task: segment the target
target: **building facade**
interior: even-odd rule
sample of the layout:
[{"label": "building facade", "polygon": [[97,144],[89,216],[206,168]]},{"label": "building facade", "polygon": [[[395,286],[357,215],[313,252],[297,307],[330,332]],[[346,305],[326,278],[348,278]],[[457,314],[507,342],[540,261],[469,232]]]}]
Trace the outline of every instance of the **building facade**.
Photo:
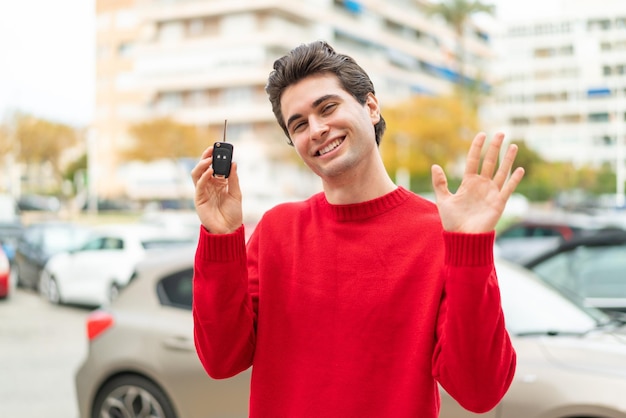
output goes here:
[{"label": "building facade", "polygon": [[500,126],[504,126],[509,138],[513,141],[523,140],[548,161],[572,162],[577,168],[586,165],[597,167],[607,162],[620,171],[623,167],[626,114],[626,2],[619,0],[569,0],[562,2],[563,9],[557,18],[508,23],[502,33],[495,35],[494,48],[497,57],[494,61],[493,75],[495,80],[495,104],[490,113]]},{"label": "building facade", "polygon": [[[450,93],[459,76],[455,56],[458,44],[455,34],[444,22],[426,14],[424,9],[428,3],[414,0],[97,0],[98,23],[97,98],[94,127],[99,169],[99,193],[114,194],[124,190],[120,181],[111,181],[120,162],[115,155],[131,140],[126,129],[132,124],[163,116],[200,127],[207,132],[207,146],[222,137],[224,120],[228,119],[228,140],[235,144],[235,155],[243,153],[258,154],[256,158],[244,159],[258,161],[258,155],[274,155],[276,146],[289,149],[271,111],[264,87],[274,61],[299,44],[321,39],[326,40],[340,52],[353,56],[371,76],[383,107],[418,93],[439,95]],[[466,50],[463,72],[469,78],[482,73],[491,55],[488,34],[472,25],[463,38]],[[246,173],[247,167],[239,165],[243,188],[247,175],[256,180],[253,190],[262,189],[259,172],[276,178],[271,169],[262,169],[256,165],[256,175]],[[284,186],[285,190],[301,190],[306,182],[297,176],[297,183]],[[273,193],[267,189],[260,194]]]}]

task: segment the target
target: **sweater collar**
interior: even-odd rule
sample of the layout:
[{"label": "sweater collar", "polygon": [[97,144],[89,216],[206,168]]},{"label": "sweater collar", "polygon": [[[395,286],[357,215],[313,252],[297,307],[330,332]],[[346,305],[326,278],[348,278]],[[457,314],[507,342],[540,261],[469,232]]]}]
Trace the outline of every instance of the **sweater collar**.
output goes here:
[{"label": "sweater collar", "polygon": [[324,194],[320,192],[318,200],[321,206],[330,216],[334,220],[340,222],[359,221],[379,215],[388,211],[398,206],[408,199],[411,192],[401,187],[397,187],[394,191],[375,199],[359,203],[342,205],[337,205],[329,203]]}]

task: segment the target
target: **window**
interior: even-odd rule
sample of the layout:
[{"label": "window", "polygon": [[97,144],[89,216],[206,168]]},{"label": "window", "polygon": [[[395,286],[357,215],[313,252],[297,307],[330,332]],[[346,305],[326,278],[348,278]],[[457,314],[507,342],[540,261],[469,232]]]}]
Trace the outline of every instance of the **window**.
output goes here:
[{"label": "window", "polygon": [[158,36],[160,40],[165,41],[174,41],[179,40],[183,37],[184,31],[184,27],[182,22],[167,22],[161,25],[158,32]]},{"label": "window", "polygon": [[197,18],[195,19],[191,19],[188,23],[188,28],[187,26],[188,34],[191,36],[197,36],[202,34],[205,30],[205,21],[202,19]]},{"label": "window", "polygon": [[588,121],[591,122],[608,122],[609,120],[609,113],[607,112],[603,112],[601,113],[592,113],[588,115]]},{"label": "window", "polygon": [[193,282],[193,269],[185,269],[163,278],[157,285],[157,293],[159,300],[162,305],[191,310],[192,306]]},{"label": "window", "polygon": [[626,288],[623,284],[623,273],[626,269],[626,246],[622,245],[586,247],[579,247],[573,250],[559,254],[541,263],[533,268],[543,279],[558,288],[577,295],[581,298],[626,298]]}]

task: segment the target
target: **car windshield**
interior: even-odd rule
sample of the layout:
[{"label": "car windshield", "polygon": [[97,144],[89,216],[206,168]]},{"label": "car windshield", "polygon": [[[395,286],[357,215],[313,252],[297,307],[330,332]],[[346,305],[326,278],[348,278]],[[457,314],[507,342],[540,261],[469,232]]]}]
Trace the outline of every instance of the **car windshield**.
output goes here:
[{"label": "car windshield", "polygon": [[89,231],[79,228],[57,227],[47,227],[43,236],[43,247],[48,254],[53,254],[59,252],[67,251],[76,249],[83,245],[86,239],[90,236]]},{"label": "car windshield", "polygon": [[544,282],[529,271],[518,266],[501,261],[497,263],[497,270],[504,314],[507,328],[512,335],[543,334],[582,334],[611,321],[610,317],[597,309],[586,308],[565,296],[554,288]]},{"label": "car windshield", "polygon": [[563,252],[543,261],[531,269],[544,280],[563,291],[572,293],[582,301],[594,298],[626,299],[626,286],[624,280],[624,275],[626,271],[626,245],[614,245],[610,246],[598,246],[590,247],[580,246],[571,251]]}]

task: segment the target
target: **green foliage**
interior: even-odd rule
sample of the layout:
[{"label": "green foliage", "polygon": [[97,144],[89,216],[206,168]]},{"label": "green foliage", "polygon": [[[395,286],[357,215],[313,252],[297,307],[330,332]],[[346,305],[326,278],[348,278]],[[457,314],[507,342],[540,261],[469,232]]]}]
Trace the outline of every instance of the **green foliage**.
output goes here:
[{"label": "green foliage", "polygon": [[468,132],[476,132],[478,125],[476,114],[472,109],[466,107],[458,97],[444,97],[416,96],[411,99],[389,108],[385,108],[383,113],[388,127],[381,146],[381,151],[386,167],[392,175],[401,167],[408,170],[412,178],[416,178],[419,184],[423,178],[430,178],[430,169],[433,164],[440,164],[445,168],[455,163],[466,154],[469,146],[469,139]]}]

